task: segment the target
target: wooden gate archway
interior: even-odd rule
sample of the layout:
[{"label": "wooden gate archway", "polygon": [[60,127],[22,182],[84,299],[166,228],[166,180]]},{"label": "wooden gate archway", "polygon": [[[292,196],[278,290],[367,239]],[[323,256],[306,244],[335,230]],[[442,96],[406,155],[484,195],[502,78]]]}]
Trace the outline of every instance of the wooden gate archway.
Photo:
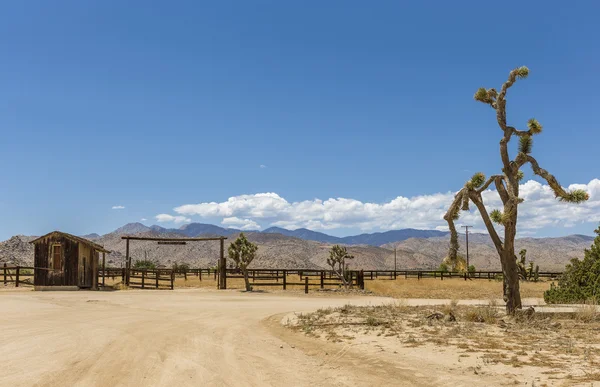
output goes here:
[{"label": "wooden gate archway", "polygon": [[130,241],[136,240],[141,241],[155,241],[159,244],[171,244],[176,245],[187,244],[187,242],[195,242],[218,241],[220,242],[220,255],[218,265],[218,270],[219,276],[217,284],[218,289],[227,289],[226,272],[226,262],[224,254],[224,242],[227,238],[223,236],[216,237],[196,238],[162,238],[152,237],[130,236],[122,236],[122,239],[126,240],[126,274],[125,283],[129,286],[130,282],[131,258],[129,252]]}]

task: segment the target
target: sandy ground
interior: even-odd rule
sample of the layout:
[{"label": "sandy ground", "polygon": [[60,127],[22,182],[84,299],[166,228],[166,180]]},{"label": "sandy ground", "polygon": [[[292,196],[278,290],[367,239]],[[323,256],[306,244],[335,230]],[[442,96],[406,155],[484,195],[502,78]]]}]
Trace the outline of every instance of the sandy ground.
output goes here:
[{"label": "sandy ground", "polygon": [[418,356],[399,358],[397,354],[352,348],[305,337],[282,326],[281,321],[291,312],[309,312],[320,308],[340,306],[349,303],[356,305],[371,305],[389,303],[390,299],[380,297],[288,294],[247,293],[201,289],[185,289],[173,291],[59,292],[0,291],[0,386],[328,386],[364,386],[387,385],[420,386],[503,385],[499,380],[490,376],[461,373],[451,366],[444,366],[432,359],[444,355],[443,351],[430,353],[432,360]]}]

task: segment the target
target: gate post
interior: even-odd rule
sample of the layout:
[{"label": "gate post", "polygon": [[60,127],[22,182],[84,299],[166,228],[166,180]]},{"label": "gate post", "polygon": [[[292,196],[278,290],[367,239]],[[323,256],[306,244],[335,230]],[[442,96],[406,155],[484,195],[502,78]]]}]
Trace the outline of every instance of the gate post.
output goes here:
[{"label": "gate post", "polygon": [[126,285],[129,286],[130,282],[130,274],[131,264],[129,254],[129,244],[130,240],[128,239],[126,239],[126,268],[125,277]]},{"label": "gate post", "polygon": [[219,264],[220,278],[219,282],[220,284],[220,289],[226,289],[227,285],[226,284],[226,261],[224,255],[224,241],[223,237],[221,237],[220,242],[220,266]]},{"label": "gate post", "polygon": [[287,272],[284,268],[283,273],[283,290],[286,290],[287,284],[287,279],[286,281],[287,273]]}]

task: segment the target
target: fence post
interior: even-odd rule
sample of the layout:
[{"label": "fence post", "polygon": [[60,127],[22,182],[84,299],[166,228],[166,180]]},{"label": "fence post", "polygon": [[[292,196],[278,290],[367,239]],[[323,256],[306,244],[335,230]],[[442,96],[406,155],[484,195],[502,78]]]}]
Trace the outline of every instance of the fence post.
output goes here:
[{"label": "fence post", "polygon": [[285,270],[283,270],[283,290],[286,290],[287,288],[287,278],[286,280],[287,275],[287,271]]},{"label": "fence post", "polygon": [[304,277],[305,283],[305,294],[308,294],[308,279],[309,279],[308,277]]},{"label": "fence post", "polygon": [[442,270],[440,273],[441,280],[443,281],[444,277],[444,273]]},{"label": "fence post", "polygon": [[20,268],[18,265],[16,268],[16,280],[15,285],[16,283],[15,287],[18,287],[19,285],[19,280]]},{"label": "fence post", "polygon": [[467,274],[465,271],[464,276],[464,280],[467,281]]},{"label": "fence post", "polygon": [[422,279],[421,278],[421,271],[418,271],[417,276],[418,276],[418,280]]},{"label": "fence post", "polygon": [[5,286],[7,283],[7,276],[6,272],[7,268],[6,270],[7,265],[8,264],[4,263],[3,268],[3,281]]},{"label": "fence post", "polygon": [[320,280],[320,288],[323,289],[324,289],[324,273],[325,272],[321,271]]},{"label": "fence post", "polygon": [[202,269],[199,269],[199,281],[202,281]]},{"label": "fence post", "polygon": [[175,277],[173,269],[171,272],[171,290],[175,289],[174,288],[174,279]]},{"label": "fence post", "polygon": [[142,289],[146,288],[145,287],[145,279],[146,269],[143,269],[142,272]]},{"label": "fence post", "polygon": [[156,289],[159,289],[159,273],[160,273],[158,269],[155,272],[155,279]]}]

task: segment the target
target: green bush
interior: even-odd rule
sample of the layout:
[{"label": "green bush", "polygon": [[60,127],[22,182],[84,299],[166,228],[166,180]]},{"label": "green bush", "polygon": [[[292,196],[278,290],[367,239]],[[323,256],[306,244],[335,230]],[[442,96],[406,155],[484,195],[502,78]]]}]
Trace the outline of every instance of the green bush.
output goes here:
[{"label": "green bush", "polygon": [[441,272],[446,273],[450,270],[448,270],[448,265],[445,263],[441,263],[438,270]]},{"label": "green bush", "polygon": [[134,268],[139,269],[155,269],[156,267],[156,265],[154,261],[148,260],[144,259],[146,260],[136,260],[134,264]]},{"label": "green bush", "polygon": [[469,265],[468,270],[469,273],[473,273],[476,272],[476,267],[473,265]]},{"label": "green bush", "polygon": [[567,265],[563,274],[556,285],[553,282],[550,289],[544,293],[544,298],[547,303],[579,303],[587,301],[600,301],[600,227],[595,230],[597,235],[590,249],[586,249],[584,253],[584,259],[580,260],[576,258],[571,260],[571,263]]}]

